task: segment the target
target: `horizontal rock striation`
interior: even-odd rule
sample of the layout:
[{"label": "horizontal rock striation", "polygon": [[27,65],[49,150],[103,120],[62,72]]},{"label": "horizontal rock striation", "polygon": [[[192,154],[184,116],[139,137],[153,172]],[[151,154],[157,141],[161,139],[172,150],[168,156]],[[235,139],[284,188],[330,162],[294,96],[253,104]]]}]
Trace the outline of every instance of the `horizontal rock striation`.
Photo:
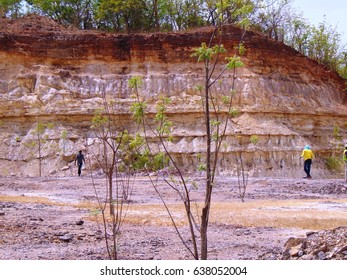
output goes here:
[{"label": "horizontal rock striation", "polygon": [[[142,76],[143,83],[139,90],[140,98],[147,102],[147,110],[153,113],[158,99],[162,96],[170,97],[172,101],[168,106],[167,112],[174,125],[172,132],[175,140],[168,147],[181,167],[191,170],[196,169],[200,155],[204,153],[205,139],[203,110],[201,97],[194,88],[204,82],[203,65],[191,56],[193,49],[210,40],[212,30],[208,28],[184,33],[126,34],[112,34],[76,31],[64,28],[52,21],[38,16],[28,16],[17,20],[0,19],[0,161],[2,175],[37,175],[37,132],[34,127],[38,122],[49,123],[43,134],[43,175],[66,175],[73,174],[72,162],[77,151],[82,148],[89,156],[97,152],[95,135],[91,128],[91,120],[96,110],[102,108],[104,98],[112,103],[112,111],[119,122],[119,127],[135,131],[136,126],[130,114],[130,106],[135,100],[127,81],[134,76]],[[222,36],[222,41],[230,56],[242,37],[246,50],[243,60],[245,66],[236,70],[235,85],[237,91],[233,99],[233,105],[241,112],[228,126],[219,166],[219,173],[236,174],[241,154],[249,176],[302,176],[302,162],[299,158],[304,144],[310,144],[317,155],[313,169],[313,176],[331,176],[325,164],[327,158],[335,154],[339,156],[347,126],[347,102],[344,82],[337,74],[326,69],[287,46],[254,32],[242,30],[234,26],[227,26]],[[233,82],[233,72],[226,72],[219,86],[222,91],[229,91]],[[95,162],[86,167],[96,168]]]}]

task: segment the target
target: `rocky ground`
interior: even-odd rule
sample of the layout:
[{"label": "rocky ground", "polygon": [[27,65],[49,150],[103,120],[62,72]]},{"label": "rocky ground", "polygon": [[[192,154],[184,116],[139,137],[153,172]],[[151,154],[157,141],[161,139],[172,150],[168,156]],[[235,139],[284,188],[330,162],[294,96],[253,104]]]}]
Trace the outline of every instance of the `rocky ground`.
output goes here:
[{"label": "rocky ground", "polygon": [[[248,180],[245,202],[240,202],[237,178],[219,177],[213,196],[209,233],[209,259],[237,259],[241,260],[266,259],[347,259],[347,185],[341,180],[330,180],[278,179],[268,178]],[[52,177],[32,178],[0,177],[0,260],[43,259],[47,260],[64,259],[107,259],[102,219],[97,206],[97,197],[103,197],[105,190],[105,180],[101,176],[92,179],[89,175],[79,177]],[[165,259],[170,260],[191,259],[191,256],[182,244],[170,222],[166,210],[147,177],[138,177],[132,186],[128,203],[124,209],[126,214],[118,242],[120,259]],[[187,244],[192,245],[187,231],[181,202],[167,185],[159,181],[158,189],[167,203]],[[190,182],[195,182],[196,189],[192,190],[192,199],[198,209],[198,201],[203,196],[202,179],[195,175]]]}]

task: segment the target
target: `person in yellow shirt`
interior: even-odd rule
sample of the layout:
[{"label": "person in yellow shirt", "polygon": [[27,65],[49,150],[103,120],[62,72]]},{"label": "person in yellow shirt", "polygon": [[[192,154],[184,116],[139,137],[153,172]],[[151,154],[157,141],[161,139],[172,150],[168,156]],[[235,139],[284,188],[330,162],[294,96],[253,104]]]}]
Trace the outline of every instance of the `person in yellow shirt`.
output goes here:
[{"label": "person in yellow shirt", "polygon": [[345,164],[345,180],[347,183],[347,144],[343,152],[343,160]]},{"label": "person in yellow shirt", "polygon": [[303,150],[301,156],[304,160],[304,170],[307,175],[307,176],[303,178],[313,179],[312,178],[310,174],[311,169],[312,161],[314,157],[314,155],[312,151],[310,146],[308,145],[306,145]]}]

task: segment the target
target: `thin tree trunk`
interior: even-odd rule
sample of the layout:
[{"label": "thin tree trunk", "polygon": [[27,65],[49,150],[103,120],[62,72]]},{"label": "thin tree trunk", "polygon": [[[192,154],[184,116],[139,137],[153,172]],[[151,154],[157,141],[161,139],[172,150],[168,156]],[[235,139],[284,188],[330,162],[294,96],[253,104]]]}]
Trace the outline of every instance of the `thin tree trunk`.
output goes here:
[{"label": "thin tree trunk", "polygon": [[113,217],[115,213],[114,214],[113,199],[113,181],[112,174],[111,172],[108,176],[109,184],[109,203],[110,211],[110,215]]},{"label": "thin tree trunk", "polygon": [[211,178],[211,138],[210,121],[209,98],[209,81],[208,66],[208,62],[205,65],[206,74],[205,81],[205,115],[206,137],[206,157],[207,155],[206,162],[206,187],[205,202],[204,206],[202,210],[200,235],[201,237],[201,259],[206,261],[207,257],[207,242],[208,244],[207,235],[208,225],[210,204],[211,198],[212,185]]},{"label": "thin tree trunk", "polygon": [[42,165],[41,150],[41,145],[40,134],[38,131],[38,145],[39,161],[39,177],[41,177],[42,173]]}]

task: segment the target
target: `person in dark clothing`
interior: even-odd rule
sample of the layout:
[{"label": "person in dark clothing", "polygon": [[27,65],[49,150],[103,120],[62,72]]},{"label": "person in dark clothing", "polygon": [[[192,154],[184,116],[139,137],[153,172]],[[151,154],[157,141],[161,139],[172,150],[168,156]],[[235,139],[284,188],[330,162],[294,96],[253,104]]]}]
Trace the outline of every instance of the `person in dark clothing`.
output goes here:
[{"label": "person in dark clothing", "polygon": [[77,161],[78,167],[78,176],[81,176],[81,170],[84,162],[85,165],[85,160],[84,155],[83,155],[81,150],[80,150],[78,155],[76,157],[75,162],[75,166]]}]

